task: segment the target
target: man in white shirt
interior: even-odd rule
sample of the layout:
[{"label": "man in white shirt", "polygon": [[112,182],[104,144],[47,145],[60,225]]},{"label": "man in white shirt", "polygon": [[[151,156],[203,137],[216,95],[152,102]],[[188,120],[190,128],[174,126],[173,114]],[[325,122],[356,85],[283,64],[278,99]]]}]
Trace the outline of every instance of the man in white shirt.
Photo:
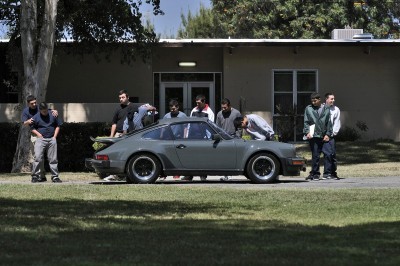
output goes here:
[{"label": "man in white shirt", "polygon": [[323,153],[330,155],[325,157],[324,168],[323,179],[330,179],[339,180],[337,173],[336,145],[335,138],[339,131],[341,126],[340,117],[340,109],[334,105],[335,101],[335,97],[333,93],[329,92],[325,94],[325,106],[329,107],[330,113],[330,119],[333,127],[332,134],[328,142],[324,143],[323,148],[326,152]]},{"label": "man in white shirt", "polygon": [[[206,97],[201,94],[196,96],[196,107],[193,108],[190,114],[190,117],[207,117],[209,121],[210,120],[214,122],[215,117],[214,113],[207,103],[206,102]],[[185,176],[180,180],[191,181],[192,181],[193,177],[194,176]],[[206,181],[207,177],[208,176],[200,176],[201,181]],[[188,129],[189,131],[189,135],[190,133],[190,129]]]},{"label": "man in white shirt", "polygon": [[239,117],[234,120],[234,124],[236,128],[242,128],[246,130],[246,131],[250,136],[253,140],[273,140],[274,138],[274,132],[271,126],[261,117],[257,115],[253,114],[248,114],[243,117]]}]

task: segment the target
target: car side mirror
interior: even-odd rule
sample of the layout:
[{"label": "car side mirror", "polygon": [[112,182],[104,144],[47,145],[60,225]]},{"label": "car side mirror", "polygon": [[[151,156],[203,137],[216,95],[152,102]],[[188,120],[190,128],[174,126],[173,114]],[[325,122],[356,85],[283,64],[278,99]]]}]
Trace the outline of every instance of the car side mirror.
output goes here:
[{"label": "car side mirror", "polygon": [[213,134],[212,136],[212,140],[217,141],[223,140],[222,139],[220,134]]}]

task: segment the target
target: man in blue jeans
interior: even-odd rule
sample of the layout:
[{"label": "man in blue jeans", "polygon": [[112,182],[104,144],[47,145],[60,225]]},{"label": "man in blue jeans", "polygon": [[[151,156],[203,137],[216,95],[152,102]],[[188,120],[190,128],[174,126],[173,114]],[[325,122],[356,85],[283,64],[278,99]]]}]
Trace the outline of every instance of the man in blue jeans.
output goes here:
[{"label": "man in blue jeans", "polygon": [[330,111],[330,118],[332,125],[332,134],[328,142],[324,143],[323,150],[324,154],[327,154],[324,161],[324,168],[323,179],[328,179],[339,180],[337,173],[336,144],[335,138],[339,132],[341,127],[340,116],[340,109],[334,105],[335,101],[335,97],[333,93],[329,92],[325,94],[325,105]]},{"label": "man in blue jeans", "polygon": [[323,148],[324,143],[328,143],[331,135],[332,137],[332,124],[330,118],[330,112],[328,107],[324,106],[321,102],[321,98],[319,94],[315,92],[311,94],[311,105],[309,105],[305,108],[304,117],[304,127],[303,131],[305,138],[309,141],[310,147],[312,154],[312,168],[309,175],[305,180],[312,180],[317,181],[320,179],[319,162],[321,152],[323,152],[325,157],[329,156]]},{"label": "man in blue jeans", "polygon": [[37,136],[34,149],[35,157],[32,168],[32,176],[31,183],[41,182],[39,178],[40,174],[40,165],[44,158],[44,152],[47,151],[47,155],[50,167],[52,178],[52,182],[56,183],[60,183],[62,182],[59,177],[58,167],[57,150],[57,143],[56,139],[59,133],[60,127],[60,123],[57,118],[50,114],[49,115],[48,106],[46,103],[42,102],[39,106],[39,112],[33,116],[31,127],[32,133]]}]

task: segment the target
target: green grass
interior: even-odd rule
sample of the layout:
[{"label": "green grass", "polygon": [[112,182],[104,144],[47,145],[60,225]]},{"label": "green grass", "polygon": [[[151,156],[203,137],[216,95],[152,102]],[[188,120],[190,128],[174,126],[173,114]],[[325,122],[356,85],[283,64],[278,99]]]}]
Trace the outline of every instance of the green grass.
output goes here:
[{"label": "green grass", "polygon": [[[30,174],[1,174],[0,195],[0,265],[215,265],[400,265],[400,189],[275,189],[251,190],[234,187],[143,185],[89,185],[89,181],[98,181],[98,177],[91,173],[61,173],[61,178],[68,182],[61,184],[30,184]],[[398,176],[400,171],[400,143],[384,141],[338,143],[339,177],[374,176]],[[307,145],[297,144],[299,154],[310,160],[311,155]]]},{"label": "green grass", "polygon": [[[340,165],[364,164],[377,163],[400,162],[400,142],[396,142],[384,140],[376,140],[378,141],[362,142],[337,142],[337,158]],[[311,162],[311,152],[308,144],[296,144],[297,150],[301,156],[306,158]]]},{"label": "green grass", "polygon": [[237,188],[225,188],[153,185],[48,185],[2,184],[0,188],[0,241],[1,247],[0,264],[5,265],[210,265],[220,264],[241,265],[400,265],[400,194],[398,189],[311,189],[241,190]]}]

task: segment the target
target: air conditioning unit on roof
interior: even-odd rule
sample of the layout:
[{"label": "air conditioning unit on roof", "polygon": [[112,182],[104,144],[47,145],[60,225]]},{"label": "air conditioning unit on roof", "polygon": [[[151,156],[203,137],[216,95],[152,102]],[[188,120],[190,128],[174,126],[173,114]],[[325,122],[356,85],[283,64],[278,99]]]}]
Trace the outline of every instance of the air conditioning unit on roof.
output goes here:
[{"label": "air conditioning unit on roof", "polygon": [[353,39],[353,36],[357,34],[361,34],[363,33],[363,29],[334,29],[331,34],[331,38],[334,39]]}]

